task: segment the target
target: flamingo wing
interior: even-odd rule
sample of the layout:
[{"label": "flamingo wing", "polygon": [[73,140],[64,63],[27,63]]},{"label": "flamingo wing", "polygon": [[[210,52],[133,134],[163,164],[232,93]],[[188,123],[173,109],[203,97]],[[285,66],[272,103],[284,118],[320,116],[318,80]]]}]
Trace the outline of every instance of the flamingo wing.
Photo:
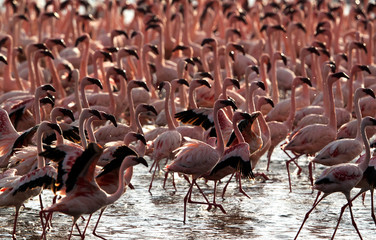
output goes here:
[{"label": "flamingo wing", "polygon": [[45,166],[45,167],[38,169],[36,169],[32,171],[18,179],[18,180],[13,186],[13,190],[12,194],[15,195],[19,192],[24,192],[28,190],[29,189],[34,189],[38,187],[48,188],[52,187],[56,180],[57,176],[57,172],[55,168],[51,166]]},{"label": "flamingo wing", "polygon": [[179,112],[175,114],[175,118],[185,124],[191,124],[197,126],[201,126],[206,130],[210,129],[209,128],[214,126],[213,113],[213,109],[207,108],[199,108],[197,109],[193,109],[180,112]]},{"label": "flamingo wing", "polygon": [[112,155],[113,157],[113,159],[109,161],[110,162],[103,167],[101,172],[95,177],[97,178],[111,172],[116,169],[119,169],[123,161],[126,156],[133,155],[137,156],[137,153],[127,146],[124,145],[117,148],[116,149]]},{"label": "flamingo wing", "polygon": [[78,179],[88,182],[94,182],[94,177],[95,167],[98,160],[103,151],[102,147],[95,143],[89,143],[88,147],[85,150],[75,161],[68,175],[66,182],[66,191],[67,193],[73,190],[77,185]]}]

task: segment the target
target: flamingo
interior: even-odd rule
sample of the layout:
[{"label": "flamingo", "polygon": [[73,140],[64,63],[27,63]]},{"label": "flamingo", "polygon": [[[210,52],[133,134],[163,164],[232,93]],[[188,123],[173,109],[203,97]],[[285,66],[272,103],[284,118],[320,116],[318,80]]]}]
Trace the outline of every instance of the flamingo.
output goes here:
[{"label": "flamingo", "polygon": [[153,149],[154,147],[152,158],[154,161],[151,169],[149,170],[151,171],[154,165],[154,169],[149,187],[149,192],[151,192],[152,185],[155,175],[157,168],[159,168],[159,163],[162,158],[167,158],[167,160],[172,159],[174,155],[173,153],[177,148],[181,146],[182,140],[182,135],[177,131],[172,119],[169,108],[169,104],[170,104],[169,100],[171,93],[171,83],[165,81],[160,84],[159,88],[162,89],[164,88],[166,90],[165,107],[165,111],[167,120],[168,130],[159,135],[153,142]]},{"label": "flamingo", "polygon": [[[1,179],[0,186],[0,207],[10,206],[14,206],[16,208],[16,212],[13,227],[12,237],[16,240],[16,227],[19,211],[24,202],[30,198],[40,195],[42,188],[48,188],[52,186],[56,179],[57,175],[56,169],[51,166],[45,164],[43,157],[38,156],[38,165],[37,169],[31,171],[24,175],[15,175],[6,177]],[[39,127],[38,132],[38,152],[42,150],[42,138],[43,132],[48,129],[52,129],[60,134],[61,132],[59,125],[47,122],[42,122]]]},{"label": "flamingo", "polygon": [[[329,168],[324,170],[320,177],[316,180],[313,188],[318,190],[317,199],[312,208],[307,212],[301,225],[294,239],[297,239],[298,236],[310,214],[323,199],[327,196],[335,192],[340,192],[344,194],[348,202],[352,223],[358,234],[361,240],[362,239],[361,235],[358,229],[352,212],[351,205],[351,201],[350,192],[362,179],[363,175],[367,168],[370,161],[370,148],[368,140],[365,134],[365,128],[368,126],[376,126],[376,119],[370,117],[366,117],[362,120],[361,127],[361,133],[363,142],[365,146],[366,152],[366,156],[364,160],[359,163],[347,163],[335,165]],[[323,195],[319,200],[318,198],[322,191]],[[336,228],[337,229],[340,219],[339,218]],[[332,240],[336,232],[333,233]],[[342,209],[341,211],[341,217],[342,215]]]},{"label": "flamingo", "polygon": [[[204,175],[203,177],[208,180],[215,180],[214,191],[214,198],[213,203],[215,203],[216,182],[226,176],[235,172],[240,172],[243,177],[250,178],[254,178],[251,165],[250,158],[251,154],[249,145],[244,139],[239,129],[238,124],[239,121],[245,119],[250,122],[254,122],[257,117],[262,113],[258,112],[255,112],[251,114],[239,112],[235,112],[232,120],[235,134],[239,143],[233,145],[225,150],[222,157],[216,165],[211,171],[209,175]],[[245,196],[249,198],[249,197],[244,191],[241,186],[241,178],[239,178],[239,189]],[[224,189],[224,191],[228,184],[227,183]],[[223,198],[224,194],[223,192],[222,196]]]},{"label": "flamingo", "polygon": [[[299,155],[291,159],[286,162],[287,171],[290,176],[289,169],[289,164],[293,162],[303,154],[314,154],[319,151],[329,143],[336,139],[337,127],[335,111],[334,106],[334,101],[332,87],[333,83],[339,79],[339,78],[343,77],[349,79],[348,75],[343,72],[339,72],[329,75],[328,80],[329,99],[330,104],[329,109],[330,109],[329,122],[327,125],[319,124],[315,124],[309,125],[301,129],[294,135],[289,138],[286,145],[281,148],[285,151],[289,150]],[[291,190],[291,181],[289,180],[290,192]],[[311,174],[310,175],[311,184],[313,181]]]},{"label": "flamingo", "polygon": [[267,123],[270,129],[271,135],[271,145],[268,150],[267,157],[268,161],[267,166],[267,171],[269,168],[270,162],[274,149],[282,140],[286,138],[289,133],[291,132],[295,115],[296,105],[295,94],[295,90],[298,84],[303,83],[308,84],[310,87],[311,85],[310,79],[301,77],[297,77],[293,80],[291,89],[291,93],[290,97],[291,97],[290,103],[291,101],[289,116],[284,122],[271,121]]},{"label": "flamingo", "polygon": [[[73,217],[73,224],[69,235],[69,239],[72,237],[73,227],[78,219],[83,214],[91,214],[103,207],[113,203],[123,194],[125,185],[124,182],[124,171],[129,167],[141,163],[147,166],[145,159],[133,156],[129,156],[125,159],[123,161],[119,170],[119,186],[115,193],[111,194],[108,194],[100,188],[94,179],[94,173],[95,165],[104,149],[95,143],[89,143],[87,148],[77,160],[73,166],[71,171],[67,179],[67,195],[54,204],[40,211],[40,216],[44,213],[60,212],[69,215]],[[46,225],[43,224],[43,219],[41,217],[43,228],[42,238],[45,235]]]},{"label": "flamingo", "polygon": [[355,92],[354,103],[355,101],[355,110],[357,117],[358,126],[357,133],[356,137],[353,139],[345,138],[337,140],[331,142],[322,149],[320,151],[311,162],[325,165],[330,166],[351,161],[356,157],[360,155],[363,149],[363,145],[362,138],[360,130],[361,120],[361,115],[359,107],[358,98],[368,95],[374,98],[375,96],[371,89],[363,88],[358,88]]},{"label": "flamingo", "polygon": [[220,205],[207,202],[199,202],[191,200],[191,196],[194,185],[198,186],[196,180],[201,176],[211,171],[219,161],[224,152],[224,144],[222,134],[219,126],[218,113],[219,109],[230,106],[235,110],[236,106],[232,100],[217,100],[214,105],[214,121],[217,138],[217,145],[214,147],[204,142],[196,140],[186,142],[183,146],[179,148],[175,159],[172,163],[166,166],[167,171],[177,172],[192,175],[192,179],[190,186],[184,199],[184,213],[183,224],[186,220],[186,211],[187,203],[206,204],[210,206],[218,207],[225,213],[224,208]]}]

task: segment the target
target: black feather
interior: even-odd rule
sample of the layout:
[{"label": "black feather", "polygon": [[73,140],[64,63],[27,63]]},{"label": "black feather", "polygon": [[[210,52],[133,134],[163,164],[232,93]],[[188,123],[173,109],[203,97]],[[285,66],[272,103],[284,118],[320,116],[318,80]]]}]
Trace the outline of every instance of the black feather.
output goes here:
[{"label": "black feather", "polygon": [[314,183],[315,185],[326,184],[333,183],[333,181],[332,181],[328,178],[323,178],[321,179],[320,179],[314,182],[316,183]]},{"label": "black feather", "polygon": [[185,124],[191,124],[196,126],[200,126],[204,128],[206,130],[210,129],[209,128],[214,126],[214,122],[209,119],[207,114],[202,113],[198,113],[194,110],[187,110],[175,114],[175,118]]},{"label": "black feather", "polygon": [[31,142],[31,141],[39,126],[40,125],[35,125],[37,126],[32,127],[29,129],[25,131],[18,137],[14,143],[12,148],[12,152],[14,152],[15,149],[19,149],[25,146],[28,146]]},{"label": "black feather", "polygon": [[123,161],[126,156],[133,155],[138,156],[136,155],[138,154],[128,147],[124,145],[119,147],[115,150],[115,151],[113,155],[114,159],[107,164],[103,167],[101,173],[96,177],[99,177],[111,172],[116,169],[120,168],[121,165]]},{"label": "black feather", "polygon": [[220,162],[212,169],[210,175],[216,174],[215,173],[224,168],[228,166],[232,167],[233,168],[237,171],[241,172],[242,176],[245,177],[250,178],[254,178],[250,161],[245,161],[240,157],[236,156],[232,156]]},{"label": "black feather", "polygon": [[67,193],[73,189],[77,181],[77,179],[80,174],[83,170],[88,168],[88,167],[92,162],[92,157],[96,155],[98,153],[94,147],[93,148],[94,143],[90,143],[83,153],[78,157],[77,158],[70,171],[68,174],[68,177],[65,184],[66,186],[66,191]]},{"label": "black feather", "polygon": [[29,189],[33,189],[37,187],[49,188],[50,187],[55,183],[55,179],[50,176],[46,175],[43,176],[35,179],[29,182],[27,182],[19,186],[12,194],[13,196],[18,192],[24,192]]}]

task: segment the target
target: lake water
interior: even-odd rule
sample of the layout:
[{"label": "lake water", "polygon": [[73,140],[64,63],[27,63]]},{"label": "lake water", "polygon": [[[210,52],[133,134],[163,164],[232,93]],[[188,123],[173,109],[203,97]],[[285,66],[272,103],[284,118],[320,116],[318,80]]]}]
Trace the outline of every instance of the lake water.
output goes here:
[{"label": "lake water", "polygon": [[[96,232],[108,239],[260,239],[293,239],[306,213],[311,207],[316,196],[316,192],[312,194],[307,175],[307,162],[305,158],[299,159],[304,172],[299,176],[292,174],[293,192],[289,193],[285,163],[286,157],[282,151],[276,149],[270,171],[265,173],[271,178],[267,182],[243,180],[243,187],[250,197],[250,199],[239,193],[237,184],[234,180],[229,186],[224,199],[221,199],[220,194],[225,182],[219,184],[218,196],[217,201],[223,205],[228,214],[224,214],[218,209],[207,211],[205,206],[189,204],[187,210],[187,222],[183,225],[183,199],[188,188],[187,182],[182,178],[176,177],[177,191],[175,192],[170,181],[166,191],[162,187],[164,174],[160,174],[153,184],[152,195],[147,191],[151,175],[146,167],[139,165],[134,168],[134,176],[132,182],[136,190],[128,190],[115,204],[108,207]],[[341,206],[347,202],[342,193],[334,193],[321,202],[306,223],[298,239],[329,239],[333,232]],[[19,217],[17,234],[19,239],[39,239],[41,232],[39,216],[39,200],[36,198],[26,203]],[[376,233],[376,227],[370,215],[370,196],[368,192],[363,206],[361,198],[354,201],[353,210],[359,229],[364,239],[375,239]],[[53,221],[53,227],[47,234],[48,239],[67,239],[72,222],[71,217],[61,214],[54,214]],[[0,212],[0,239],[10,239],[13,225],[14,208],[2,208]],[[346,210],[335,239],[359,239],[351,223],[349,211]],[[212,195],[213,183],[200,180],[199,184],[211,200]],[[97,239],[92,233],[98,214],[97,212],[92,219],[86,234],[86,239]],[[48,205],[52,196],[46,189],[44,193],[45,204]],[[257,168],[259,172],[265,170],[266,162],[264,157]],[[324,168],[316,165],[315,176],[319,175]],[[195,188],[193,198],[201,200]],[[79,220],[79,225],[82,230],[86,222]],[[358,192],[355,188],[353,195]],[[72,239],[80,239],[76,236]]]}]

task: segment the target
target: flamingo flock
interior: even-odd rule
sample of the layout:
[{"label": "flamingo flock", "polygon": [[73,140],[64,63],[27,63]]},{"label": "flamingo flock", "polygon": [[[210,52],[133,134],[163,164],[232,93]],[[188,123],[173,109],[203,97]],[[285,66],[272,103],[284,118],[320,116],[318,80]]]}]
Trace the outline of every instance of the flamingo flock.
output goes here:
[{"label": "flamingo flock", "polygon": [[[287,191],[293,192],[293,179],[290,172],[290,164],[296,165],[298,175],[307,173],[307,180],[318,193],[312,208],[306,214],[296,234],[297,239],[310,214],[327,195],[338,192],[345,194],[347,202],[342,208],[332,238],[334,238],[344,211],[348,206],[353,226],[361,240],[362,235],[356,223],[351,204],[360,194],[370,190],[372,197],[372,219],[376,223],[373,205],[373,192],[375,184],[375,162],[371,155],[369,139],[376,133],[376,99],[375,28],[376,4],[366,1],[337,2],[300,0],[296,1],[226,1],[214,0],[114,1],[90,2],[82,0],[22,1],[5,0],[0,16],[0,207],[15,207],[12,237],[23,234],[16,230],[21,207],[32,197],[40,197],[39,221],[42,232],[40,238],[47,239],[54,226],[56,211],[74,218],[67,239],[73,237],[76,228],[80,238],[84,239],[92,214],[101,211],[92,233],[103,240],[96,230],[105,208],[123,196],[127,187],[133,188],[139,184],[132,181],[133,172],[138,170],[138,163],[150,168],[150,184],[147,189],[152,194],[156,179],[164,177],[163,186],[165,190],[186,191],[183,208],[183,223],[187,222],[189,204],[197,204],[226,213],[226,204],[217,200],[217,182],[227,181],[221,193],[224,199],[227,186],[234,177],[242,197],[253,198],[242,188],[242,182],[251,180],[252,185],[268,178],[269,163],[274,160],[272,151],[279,146],[286,155]],[[212,197],[200,187],[200,179],[215,181]],[[76,222],[83,215],[88,215],[83,232]],[[45,191],[51,191],[55,198],[50,202],[42,201]],[[315,164],[329,166],[320,174],[315,172]],[[175,177],[184,178],[188,184],[176,184]],[[360,188],[358,195],[351,199],[352,188]],[[268,169],[260,169],[259,161],[265,161]],[[195,190],[202,199],[193,199]]]}]

